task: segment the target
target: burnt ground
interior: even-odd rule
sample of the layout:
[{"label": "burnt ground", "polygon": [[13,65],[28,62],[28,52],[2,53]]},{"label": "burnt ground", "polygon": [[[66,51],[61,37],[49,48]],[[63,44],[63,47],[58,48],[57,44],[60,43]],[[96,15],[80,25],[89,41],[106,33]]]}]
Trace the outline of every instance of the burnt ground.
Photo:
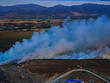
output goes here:
[{"label": "burnt ground", "polygon": [[[13,63],[7,64],[0,66],[0,83],[48,83],[49,81],[54,79],[60,75],[64,73],[73,69],[78,69],[80,68],[89,70],[97,74],[98,74],[104,78],[110,81],[110,62],[109,60],[95,59],[93,60],[33,60],[27,61],[21,64],[17,64]],[[99,82],[99,80],[92,76],[86,73],[79,72],[75,72],[73,77],[75,78],[79,78],[83,80],[92,79],[90,78],[95,79],[96,79],[97,82],[95,83],[105,83],[103,82]],[[90,82],[85,82],[88,83]]]}]

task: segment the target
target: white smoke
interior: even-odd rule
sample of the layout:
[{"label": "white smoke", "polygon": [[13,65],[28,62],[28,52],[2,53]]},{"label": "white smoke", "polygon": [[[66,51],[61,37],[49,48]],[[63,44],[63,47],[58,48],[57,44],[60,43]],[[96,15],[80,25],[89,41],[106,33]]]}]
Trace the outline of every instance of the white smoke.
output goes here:
[{"label": "white smoke", "polygon": [[71,22],[66,22],[69,20],[65,20],[63,25],[61,26],[63,27],[57,26],[53,26],[48,30],[44,32],[41,32],[40,34],[36,32],[34,33],[33,34],[32,38],[28,40],[24,39],[22,43],[18,42],[11,48],[7,51],[4,53],[0,53],[0,64],[3,64],[12,61],[16,60],[20,62],[24,61],[27,59],[93,59],[98,57],[103,58],[108,58],[109,56],[110,48],[109,50],[110,40],[110,19],[104,16],[102,16],[95,20],[93,19],[92,18],[87,21],[85,20],[78,20]]}]

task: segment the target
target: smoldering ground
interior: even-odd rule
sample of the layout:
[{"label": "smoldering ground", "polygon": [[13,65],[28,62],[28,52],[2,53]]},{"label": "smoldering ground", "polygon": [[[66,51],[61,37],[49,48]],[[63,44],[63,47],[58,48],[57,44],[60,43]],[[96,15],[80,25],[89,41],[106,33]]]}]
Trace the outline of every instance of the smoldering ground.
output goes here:
[{"label": "smoldering ground", "polygon": [[37,32],[33,33],[32,38],[28,40],[24,39],[22,43],[18,42],[11,48],[7,51],[3,53],[1,51],[0,56],[0,64],[3,64],[12,61],[16,60],[20,62],[22,62],[26,60],[27,59],[93,59],[97,57],[104,58],[109,58],[110,48],[109,50],[110,40],[110,19],[104,16],[101,16],[95,20],[91,18],[87,21],[85,20],[77,20],[69,22],[68,21],[69,19],[67,18],[62,25],[62,27],[58,26],[53,26],[48,30],[44,32],[38,33]]}]

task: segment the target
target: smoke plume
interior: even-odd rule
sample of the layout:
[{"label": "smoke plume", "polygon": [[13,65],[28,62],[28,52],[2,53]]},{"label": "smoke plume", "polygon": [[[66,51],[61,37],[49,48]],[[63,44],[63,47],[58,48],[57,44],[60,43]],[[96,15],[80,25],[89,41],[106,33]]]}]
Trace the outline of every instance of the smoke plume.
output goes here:
[{"label": "smoke plume", "polygon": [[28,40],[24,39],[22,43],[18,42],[11,48],[7,51],[3,53],[1,51],[0,56],[0,64],[3,64],[8,62],[15,61],[22,62],[28,59],[85,59],[104,58],[109,58],[110,51],[109,47],[110,43],[110,19],[104,16],[100,17],[95,20],[91,18],[92,19],[85,20],[81,20],[69,21],[68,23],[68,18],[66,19],[62,25],[62,27],[58,26],[53,26],[48,30],[44,32],[38,33],[37,32],[33,33],[32,38]]}]

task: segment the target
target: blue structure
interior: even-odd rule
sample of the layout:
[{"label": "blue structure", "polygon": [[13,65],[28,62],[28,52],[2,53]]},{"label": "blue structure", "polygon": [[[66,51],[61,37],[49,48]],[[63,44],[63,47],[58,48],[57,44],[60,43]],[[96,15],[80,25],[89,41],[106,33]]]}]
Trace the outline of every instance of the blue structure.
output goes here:
[{"label": "blue structure", "polygon": [[68,79],[66,83],[82,83],[80,80]]}]

